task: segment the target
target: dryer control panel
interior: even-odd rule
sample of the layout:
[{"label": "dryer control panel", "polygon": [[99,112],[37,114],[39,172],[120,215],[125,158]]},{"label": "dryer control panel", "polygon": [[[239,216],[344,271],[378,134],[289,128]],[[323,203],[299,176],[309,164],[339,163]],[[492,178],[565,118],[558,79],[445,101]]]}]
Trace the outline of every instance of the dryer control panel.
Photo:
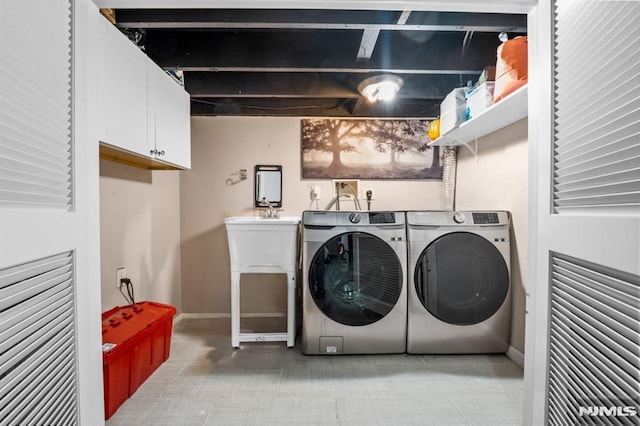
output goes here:
[{"label": "dryer control panel", "polygon": [[369,224],[391,224],[396,223],[395,212],[369,212]]},{"label": "dryer control panel", "polygon": [[457,211],[453,212],[449,211],[408,211],[406,214],[406,221],[409,226],[432,226],[470,227],[479,226],[488,227],[505,226],[509,226],[510,220],[509,212],[505,211]]}]

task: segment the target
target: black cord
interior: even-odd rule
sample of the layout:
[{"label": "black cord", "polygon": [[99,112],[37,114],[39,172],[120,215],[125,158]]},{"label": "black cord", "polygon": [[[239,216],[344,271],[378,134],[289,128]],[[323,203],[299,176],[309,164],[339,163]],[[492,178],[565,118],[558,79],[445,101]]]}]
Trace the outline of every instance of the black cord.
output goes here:
[{"label": "black cord", "polygon": [[[129,305],[130,304],[135,304],[134,295],[133,285],[132,281],[128,278],[123,278],[120,281],[121,285],[119,289],[120,293],[121,293]],[[124,293],[122,287],[124,286],[122,285],[126,286],[127,290],[127,294]]]},{"label": "black cord", "polygon": [[133,284],[130,279],[126,284],[127,286],[127,292],[132,303],[133,304],[135,303],[134,292]]}]

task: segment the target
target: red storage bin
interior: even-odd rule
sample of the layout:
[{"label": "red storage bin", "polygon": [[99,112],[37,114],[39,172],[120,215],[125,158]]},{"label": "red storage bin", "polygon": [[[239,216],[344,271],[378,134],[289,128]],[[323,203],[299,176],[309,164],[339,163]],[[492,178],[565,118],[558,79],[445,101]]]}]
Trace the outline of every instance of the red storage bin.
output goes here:
[{"label": "red storage bin", "polygon": [[102,314],[103,369],[104,385],[105,419],[109,419],[123,402],[131,396],[138,388],[169,356],[171,337],[172,323],[176,310],[173,306],[154,302],[142,302],[122,307],[116,307]]}]

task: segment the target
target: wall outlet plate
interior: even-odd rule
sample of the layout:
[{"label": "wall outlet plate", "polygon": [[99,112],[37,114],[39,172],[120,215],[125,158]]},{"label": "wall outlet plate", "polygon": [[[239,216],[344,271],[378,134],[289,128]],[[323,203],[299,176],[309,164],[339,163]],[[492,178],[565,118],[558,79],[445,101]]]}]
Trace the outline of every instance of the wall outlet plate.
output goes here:
[{"label": "wall outlet plate", "polygon": [[315,185],[311,187],[310,194],[310,199],[313,201],[322,199],[321,198],[321,193],[320,186]]},{"label": "wall outlet plate", "polygon": [[127,278],[126,269],[125,267],[121,267],[116,269],[116,288],[119,289],[121,288],[123,284],[122,285],[121,279],[126,278]]}]

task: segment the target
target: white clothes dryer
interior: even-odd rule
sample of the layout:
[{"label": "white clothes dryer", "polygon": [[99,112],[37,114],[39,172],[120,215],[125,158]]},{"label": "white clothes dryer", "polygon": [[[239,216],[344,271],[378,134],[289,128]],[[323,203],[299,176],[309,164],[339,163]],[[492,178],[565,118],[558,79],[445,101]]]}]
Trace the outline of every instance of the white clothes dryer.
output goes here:
[{"label": "white clothes dryer", "polygon": [[511,306],[510,263],[510,214],[505,211],[411,211],[407,213],[408,265],[410,270],[408,300],[407,352],[419,354],[454,353],[505,353],[509,347]]},{"label": "white clothes dryer", "polygon": [[302,350],[304,354],[328,354],[403,353],[406,348],[407,289],[405,213],[399,212],[305,211],[302,216],[303,258],[303,305]]}]

